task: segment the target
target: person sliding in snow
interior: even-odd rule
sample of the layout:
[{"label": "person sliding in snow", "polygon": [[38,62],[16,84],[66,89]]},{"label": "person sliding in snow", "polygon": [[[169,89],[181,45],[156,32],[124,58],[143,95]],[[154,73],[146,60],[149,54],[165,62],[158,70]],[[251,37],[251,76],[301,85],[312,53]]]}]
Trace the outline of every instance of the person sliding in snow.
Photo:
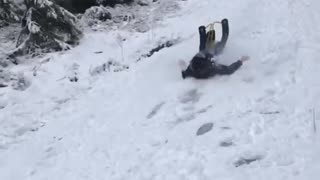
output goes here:
[{"label": "person sliding in snow", "polygon": [[182,75],[183,79],[189,77],[193,77],[199,79],[204,79],[212,77],[215,75],[229,75],[233,73],[241,67],[244,61],[248,60],[250,58],[247,56],[243,56],[237,61],[228,66],[216,63],[213,58],[218,55],[222,52],[226,44],[229,34],[229,27],[227,18],[221,21],[222,27],[222,37],[220,42],[215,43],[215,31],[212,23],[212,29],[206,33],[206,26],[200,26],[199,29],[200,39],[200,43],[199,52],[194,56],[186,70],[182,71]]}]

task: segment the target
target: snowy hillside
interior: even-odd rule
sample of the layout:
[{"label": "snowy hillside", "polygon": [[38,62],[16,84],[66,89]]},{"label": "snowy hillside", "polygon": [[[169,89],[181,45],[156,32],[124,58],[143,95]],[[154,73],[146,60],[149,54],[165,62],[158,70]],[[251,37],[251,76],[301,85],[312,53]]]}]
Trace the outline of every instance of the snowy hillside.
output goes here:
[{"label": "snowy hillside", "polygon": [[[320,19],[320,1],[314,0],[231,0],[227,1],[209,0],[187,0],[178,2],[181,7],[174,12],[162,11],[157,13],[169,13],[157,23],[151,24],[151,29],[143,34],[125,29],[104,31],[88,31],[79,46],[67,52],[49,54],[45,57],[25,61],[21,65],[9,67],[3,73],[14,74],[7,88],[0,88],[0,180],[7,180],[269,180],[318,180],[320,176],[320,81],[316,79],[320,76],[320,44],[320,27],[318,23]],[[187,62],[197,52],[199,44],[198,26],[228,17],[230,25],[230,37],[224,53],[219,59],[220,63],[229,64],[243,55],[250,55],[251,59],[234,74],[230,76],[218,76],[208,80],[182,79],[178,61],[183,60]],[[169,41],[175,45],[154,53],[151,57],[143,56],[157,46]],[[7,41],[4,47],[12,46]]]}]

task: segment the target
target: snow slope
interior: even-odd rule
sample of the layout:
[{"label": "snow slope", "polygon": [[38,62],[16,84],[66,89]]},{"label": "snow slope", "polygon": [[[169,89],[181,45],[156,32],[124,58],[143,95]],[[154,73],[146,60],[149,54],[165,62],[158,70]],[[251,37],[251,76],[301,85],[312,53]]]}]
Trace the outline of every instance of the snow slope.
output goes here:
[{"label": "snow slope", "polygon": [[[315,0],[247,0],[243,1],[190,0],[181,2],[182,9],[173,16],[164,20],[147,33],[137,33],[124,31],[98,32],[88,32],[81,45],[68,52],[48,55],[48,57],[12,68],[12,72],[23,72],[23,77],[32,84],[24,91],[15,91],[10,88],[0,88],[0,180],[30,179],[35,180],[55,179],[68,180],[97,180],[101,179],[124,180],[184,180],[188,179],[207,180],[217,179],[222,180],[265,180],[318,179],[320,164],[318,153],[320,149],[319,140],[320,83],[316,79],[319,75],[320,62],[316,60],[319,53],[320,28],[318,24],[320,2]],[[229,41],[224,53],[219,59],[221,63],[231,63],[242,55],[250,54],[251,60],[232,76],[221,76],[206,80],[182,80],[177,61],[181,59],[187,61],[197,52],[198,46],[197,26],[225,18],[229,18],[231,32]],[[136,63],[136,60],[159,42],[171,39],[180,39],[178,43]],[[119,65],[109,72],[96,72],[103,63],[107,63],[110,59],[118,61]],[[199,128],[205,123],[213,123],[212,130],[200,136],[195,135]],[[119,44],[119,37],[125,38],[123,58]],[[129,65],[129,70],[123,70],[122,65]],[[79,78],[77,82],[70,82],[75,76]]]}]

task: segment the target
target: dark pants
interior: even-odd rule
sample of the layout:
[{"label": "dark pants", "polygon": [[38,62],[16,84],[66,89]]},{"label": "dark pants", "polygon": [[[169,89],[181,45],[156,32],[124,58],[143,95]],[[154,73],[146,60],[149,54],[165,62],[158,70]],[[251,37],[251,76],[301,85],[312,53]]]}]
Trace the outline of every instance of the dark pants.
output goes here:
[{"label": "dark pants", "polygon": [[201,51],[205,49],[206,47],[207,36],[206,31],[206,27],[204,26],[200,26],[199,28],[200,44],[199,51]]},{"label": "dark pants", "polygon": [[[223,19],[221,22],[222,26],[222,36],[221,40],[217,43],[216,42],[215,49],[215,54],[213,54],[213,56],[221,54],[225,46],[228,39],[229,33],[229,26],[228,21],[227,19]],[[205,26],[200,26],[199,28],[200,44],[199,51],[205,50],[208,36],[209,33],[213,33],[214,38],[215,37],[215,33],[214,29],[213,32],[208,32],[207,34]]]}]

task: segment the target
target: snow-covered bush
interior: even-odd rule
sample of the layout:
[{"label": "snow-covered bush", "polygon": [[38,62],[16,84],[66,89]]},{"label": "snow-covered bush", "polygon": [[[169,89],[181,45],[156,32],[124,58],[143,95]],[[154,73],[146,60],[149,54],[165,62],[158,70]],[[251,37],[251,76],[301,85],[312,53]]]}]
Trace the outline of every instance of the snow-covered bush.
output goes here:
[{"label": "snow-covered bush", "polygon": [[17,78],[13,81],[12,88],[16,90],[23,91],[27,89],[31,84],[31,82],[25,77],[23,73],[19,73],[16,77]]},{"label": "snow-covered bush", "polygon": [[20,16],[22,12],[22,8],[18,7],[19,3],[19,1],[18,0],[13,3],[12,1],[6,0],[0,0],[0,27],[2,27],[9,24],[9,23],[16,22],[20,21]]},{"label": "snow-covered bush", "polygon": [[[125,28],[131,31],[135,31],[139,32],[144,33],[155,28],[160,20],[167,16],[173,15],[176,10],[180,8],[178,3],[175,1],[158,1],[154,2],[153,0],[135,0],[132,6],[121,5],[117,5],[109,10],[112,15],[112,22],[119,28]],[[151,5],[153,6],[146,6]]]},{"label": "snow-covered bush", "polygon": [[111,59],[108,62],[104,63],[103,64],[93,68],[89,70],[90,75],[94,76],[102,73],[103,72],[119,72],[129,69],[129,66],[127,65],[125,65]]},{"label": "snow-covered bush", "polygon": [[10,77],[8,73],[2,69],[0,69],[0,88],[7,87],[7,83],[10,79]]},{"label": "snow-covered bush", "polygon": [[100,22],[102,22],[112,18],[112,16],[108,9],[106,7],[100,6],[95,6],[86,10],[86,11],[82,17],[82,23],[83,21],[86,25],[91,26]]},{"label": "snow-covered bush", "polygon": [[11,87],[16,90],[23,91],[27,89],[31,84],[31,81],[21,72],[17,74],[15,74],[4,69],[0,69],[0,88],[12,86]]},{"label": "snow-covered bush", "polygon": [[79,41],[82,36],[82,32],[76,25],[77,20],[75,16],[63,8],[48,0],[25,0],[26,6],[28,8],[22,21],[23,28],[18,39],[17,44],[17,50],[11,54],[11,57],[28,54],[38,55],[38,54],[55,51],[59,51],[69,49],[70,46],[78,44]]}]

